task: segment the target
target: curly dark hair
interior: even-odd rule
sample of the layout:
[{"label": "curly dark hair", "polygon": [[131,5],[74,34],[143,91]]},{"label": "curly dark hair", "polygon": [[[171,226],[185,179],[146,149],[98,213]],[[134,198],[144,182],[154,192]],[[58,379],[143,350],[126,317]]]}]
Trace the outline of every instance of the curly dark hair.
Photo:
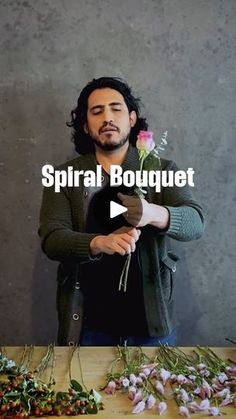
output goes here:
[{"label": "curly dark hair", "polygon": [[80,154],[87,154],[95,151],[94,144],[89,134],[86,134],[84,130],[84,125],[87,120],[88,99],[90,95],[95,89],[110,88],[115,90],[122,94],[129,111],[129,113],[134,110],[137,115],[137,121],[134,127],[131,128],[129,139],[130,143],[135,146],[138,134],[140,130],[148,130],[148,125],[145,118],[140,117],[140,99],[133,96],[131,89],[125,81],[117,77],[100,77],[102,78],[94,79],[88,83],[81,92],[77,102],[77,107],[71,111],[71,121],[66,123],[68,127],[73,127],[72,136],[72,141],[75,145],[75,150]]}]

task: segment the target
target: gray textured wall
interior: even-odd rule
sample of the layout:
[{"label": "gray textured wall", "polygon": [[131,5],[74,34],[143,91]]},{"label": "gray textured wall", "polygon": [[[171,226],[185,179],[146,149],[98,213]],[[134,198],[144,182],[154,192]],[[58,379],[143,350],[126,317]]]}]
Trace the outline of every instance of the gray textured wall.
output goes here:
[{"label": "gray textured wall", "polygon": [[180,344],[196,344],[225,345],[225,337],[236,338],[235,316],[236,306],[235,255],[235,134],[236,0],[87,0],[30,0],[26,1],[0,0],[1,87],[0,101],[1,141],[0,162],[1,184],[0,344],[44,344],[55,340],[57,324],[55,306],[55,281],[56,263],[48,260],[41,252],[37,231],[42,188],[41,183],[41,166],[47,162],[58,163],[67,160],[75,153],[69,139],[70,132],[65,123],[81,89],[93,76],[112,75],[125,77],[143,101],[144,111],[157,138],[165,128],[169,133],[169,143],[164,157],[172,158],[183,168],[193,167],[195,171],[195,196],[204,205],[208,222],[204,238],[197,242],[172,244],[181,258],[176,287],[177,307],[177,320]]}]

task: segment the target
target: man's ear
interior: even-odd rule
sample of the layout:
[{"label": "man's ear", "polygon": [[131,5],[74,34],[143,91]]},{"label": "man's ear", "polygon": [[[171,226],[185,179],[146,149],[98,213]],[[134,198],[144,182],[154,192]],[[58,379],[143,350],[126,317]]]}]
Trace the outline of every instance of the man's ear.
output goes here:
[{"label": "man's ear", "polygon": [[135,111],[134,110],[130,112],[130,123],[131,127],[134,127],[137,121],[137,115]]},{"label": "man's ear", "polygon": [[83,126],[84,130],[85,133],[88,134],[88,126],[86,121]]}]

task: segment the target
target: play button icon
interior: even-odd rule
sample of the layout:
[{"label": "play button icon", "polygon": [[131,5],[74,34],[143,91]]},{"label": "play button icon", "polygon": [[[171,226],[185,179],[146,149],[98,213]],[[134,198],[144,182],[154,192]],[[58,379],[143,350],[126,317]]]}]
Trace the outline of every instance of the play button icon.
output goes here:
[{"label": "play button icon", "polygon": [[110,201],[110,218],[113,218],[127,211],[127,209],[126,207],[119,204],[113,201]]}]

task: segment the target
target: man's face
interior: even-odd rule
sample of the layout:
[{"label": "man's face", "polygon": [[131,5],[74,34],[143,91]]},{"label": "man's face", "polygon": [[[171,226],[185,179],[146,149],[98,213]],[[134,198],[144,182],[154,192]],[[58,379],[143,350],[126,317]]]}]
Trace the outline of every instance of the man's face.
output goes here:
[{"label": "man's face", "polygon": [[118,149],[124,145],[128,140],[128,138],[131,128],[135,125],[137,118],[136,111],[129,112],[123,96],[116,90],[109,88],[101,88],[93,91],[88,98],[88,102],[87,121],[84,127],[86,133],[90,135],[96,145],[101,149],[109,151]]}]

